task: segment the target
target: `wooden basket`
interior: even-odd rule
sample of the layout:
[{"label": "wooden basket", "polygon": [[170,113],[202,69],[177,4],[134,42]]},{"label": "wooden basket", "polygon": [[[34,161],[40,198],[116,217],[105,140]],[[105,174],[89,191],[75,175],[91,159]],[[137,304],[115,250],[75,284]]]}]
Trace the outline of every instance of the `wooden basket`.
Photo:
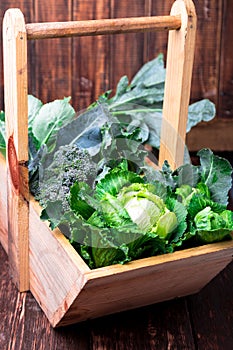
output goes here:
[{"label": "wooden basket", "polygon": [[[51,231],[48,224],[40,220],[40,207],[29,193],[27,164],[28,160],[27,55],[27,40],[59,37],[97,35],[160,30],[169,30],[167,65],[163,117],[176,131],[176,136],[172,135],[163,123],[160,153],[160,165],[166,158],[173,168],[182,164],[184,152],[187,113],[189,101],[194,49],[196,22],[195,8],[191,0],[178,0],[173,3],[170,16],[98,20],[75,22],[32,24],[25,24],[23,14],[17,9],[11,9],[6,12],[3,25],[4,41],[5,106],[7,129],[7,162],[1,155],[0,160],[0,239],[3,246],[8,253],[12,276],[20,291],[30,290],[47,316],[52,326],[62,326],[112,313],[198,292],[206,284],[232,260],[233,242],[217,243],[164,255],[138,260],[123,265],[115,265],[91,270],[58,229]],[[183,142],[179,142],[180,137]]]}]

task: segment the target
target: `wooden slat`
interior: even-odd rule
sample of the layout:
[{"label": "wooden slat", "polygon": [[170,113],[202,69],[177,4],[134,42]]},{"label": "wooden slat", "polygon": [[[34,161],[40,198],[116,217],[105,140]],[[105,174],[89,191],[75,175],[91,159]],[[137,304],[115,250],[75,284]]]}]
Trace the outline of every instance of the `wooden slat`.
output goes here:
[{"label": "wooden slat", "polygon": [[4,55],[4,74],[6,127],[7,147],[7,195],[8,199],[7,203],[8,223],[8,252],[13,278],[20,291],[29,289],[28,244],[28,186],[28,171],[27,167],[28,155],[28,122],[27,99],[27,44],[25,24],[23,14],[17,9],[9,9],[4,16],[3,31]]},{"label": "wooden slat", "polygon": [[[148,58],[146,59],[152,59],[158,55],[159,53],[163,53],[165,62],[166,62],[167,50],[168,37],[168,33],[164,32],[149,32],[151,33],[147,33],[147,52]],[[165,14],[169,14],[173,3],[175,1],[171,0],[165,0],[163,1],[151,1],[151,7],[150,11],[152,16],[159,16]]]},{"label": "wooden slat", "polygon": [[203,290],[202,293],[196,295],[188,299],[189,310],[194,330],[196,349],[211,349],[215,350],[228,349],[232,349],[233,339],[232,323],[228,321],[233,318],[233,305],[232,301],[233,287],[232,279],[233,271],[233,264],[230,264],[227,269],[226,269]]},{"label": "wooden slat", "polygon": [[[92,94],[94,102],[101,94],[109,89],[109,84],[110,62],[111,58],[109,54],[109,36],[98,36],[93,38],[94,48],[94,54],[95,58],[94,63],[94,75],[95,73],[93,84],[93,92]],[[103,18],[103,16],[110,17],[110,0],[104,0],[98,1],[95,5],[95,16],[96,20]],[[82,41],[84,45],[85,38],[83,38]],[[93,61],[91,57],[89,61]],[[88,63],[91,64],[91,62]]]},{"label": "wooden slat", "polygon": [[114,34],[129,33],[161,30],[170,30],[179,29],[181,25],[180,16],[165,16],[134,18],[108,19],[85,21],[56,22],[44,23],[35,23],[26,25],[28,39],[39,39],[56,38],[76,36],[88,36],[99,35]]},{"label": "wooden slat", "polygon": [[[71,62],[72,44],[71,38],[64,38],[62,39],[39,41],[35,43],[35,50],[33,53],[35,60],[35,75],[36,79],[35,86],[35,96],[42,100],[45,103],[56,99],[60,99],[72,95],[72,66]],[[64,0],[55,0],[45,1],[41,7],[41,0],[35,0],[35,22],[57,21],[68,21],[72,19],[72,12],[71,0],[66,1]]]},{"label": "wooden slat", "polygon": [[187,146],[190,151],[198,151],[203,148],[209,148],[214,151],[223,151],[221,152],[227,151],[232,152],[233,148],[233,124],[231,118],[226,119],[218,118],[217,117],[210,123],[202,123],[190,131],[187,136]]},{"label": "wooden slat", "polygon": [[8,251],[8,225],[7,204],[7,180],[6,167],[6,163],[4,158],[0,152],[0,180],[1,178],[0,185],[0,242],[5,250],[7,253]]},{"label": "wooden slat", "polygon": [[[218,97],[219,89],[220,69],[221,42],[223,18],[222,8],[224,0],[214,0],[208,1],[201,0],[203,1],[195,1],[196,10],[198,17],[198,25],[195,49],[195,56],[193,73],[192,90],[191,98],[193,102],[203,98],[208,98],[216,104],[217,110],[217,114],[219,117],[218,106]],[[230,13],[229,0],[228,2],[228,16]]]},{"label": "wooden slat", "polygon": [[[110,60],[109,47],[109,36],[98,36],[96,37],[82,37],[73,39],[72,64],[73,73],[72,82],[72,102],[76,110],[79,111],[87,107],[93,102],[105,91],[109,89],[109,64]],[[109,0],[104,0],[96,2],[86,0],[74,2],[73,13],[73,20],[78,21],[100,19],[104,16],[109,18],[110,12]]]},{"label": "wooden slat", "polygon": [[[233,57],[232,46],[230,43],[233,36],[233,28],[232,24],[233,20],[233,2],[225,0],[223,3],[223,9],[222,18],[221,45],[219,50],[220,56],[219,86],[218,97],[219,101],[218,110],[218,116],[221,118],[227,118],[233,125],[233,61]],[[222,139],[225,139],[225,134],[223,132]],[[231,144],[232,145],[231,150],[233,149],[233,140]]]},{"label": "wooden slat", "polygon": [[192,325],[189,316],[189,312],[186,304],[186,300],[183,298],[172,301],[149,306],[128,312],[125,312],[89,322],[91,329],[91,334],[93,350],[106,349],[113,349],[113,343],[114,349],[135,350],[151,350],[180,349],[195,350],[195,346],[192,331]]},{"label": "wooden slat", "polygon": [[[0,3],[0,16],[1,18],[2,19],[6,10],[10,8],[20,8],[24,15],[26,23],[30,22],[34,22],[33,11],[33,1],[35,0],[1,0]],[[3,75],[3,56],[4,55],[0,54],[0,110],[4,110],[4,95],[3,90],[4,92]],[[0,45],[1,51],[3,46],[2,39],[2,20],[1,20],[0,31]],[[34,43],[32,41],[28,46],[28,51],[30,52],[31,47]],[[31,83],[29,79],[29,84],[31,87]],[[34,79],[35,79],[35,75],[33,74],[34,75]]]},{"label": "wooden slat", "polygon": [[163,108],[163,120],[160,143],[159,164],[161,167],[165,159],[168,161],[172,169],[174,169],[183,164],[184,158],[184,147],[186,136],[186,129],[191,83],[195,44],[196,20],[195,8],[191,0],[178,1],[174,2],[170,14],[181,14],[182,18],[182,26],[180,30],[169,32],[168,46],[167,63],[165,90]]},{"label": "wooden slat", "polygon": [[[145,34],[141,33],[133,33],[129,34],[124,34],[110,37],[110,55],[111,59],[110,66],[110,77],[109,88],[113,90],[113,93],[115,93],[115,89],[120,78],[124,75],[128,76],[129,82],[139,69],[140,69],[144,62],[144,38]],[[145,15],[145,0],[138,0],[130,3],[130,12],[129,9],[129,2],[122,0],[111,0],[111,17],[120,19],[124,18],[127,14],[132,17],[143,16]]]},{"label": "wooden slat", "polygon": [[32,198],[30,201],[29,227],[30,239],[29,243],[30,255],[30,290],[40,305],[42,309],[52,324],[58,322],[64,315],[81,289],[85,282],[84,273],[89,271],[89,268],[79,256],[68,241],[58,229],[52,233],[47,223],[43,222],[40,218],[41,207]]}]

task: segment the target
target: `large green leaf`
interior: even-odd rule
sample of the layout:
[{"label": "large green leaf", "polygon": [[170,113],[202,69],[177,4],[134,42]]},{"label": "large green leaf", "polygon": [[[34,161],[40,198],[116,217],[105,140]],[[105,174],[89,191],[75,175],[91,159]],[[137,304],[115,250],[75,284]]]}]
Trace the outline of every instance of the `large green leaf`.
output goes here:
[{"label": "large green leaf", "polygon": [[198,166],[195,166],[191,164],[185,164],[183,165],[177,169],[177,176],[176,178],[177,182],[177,186],[180,187],[183,185],[188,185],[192,187],[196,187],[200,177],[200,171]]},{"label": "large green leaf", "polygon": [[148,62],[142,66],[142,67],[137,73],[132,80],[130,84],[131,88],[142,83],[145,85],[143,86],[149,87],[157,85],[164,83],[165,79],[165,72],[163,56],[162,54],[159,54],[156,58]]},{"label": "large green leaf", "polygon": [[214,155],[210,149],[203,149],[198,152],[198,156],[200,157],[201,169],[202,174],[201,177],[202,182],[207,185],[211,193],[212,200],[216,202],[224,205],[228,205],[228,193],[231,188],[232,184],[232,180],[231,176],[232,172],[232,167],[228,160],[218,156]]},{"label": "large green leaf", "polygon": [[116,93],[113,99],[112,100],[112,101],[117,99],[125,93],[127,92],[128,84],[129,86],[129,81],[127,76],[122,76],[120,80],[117,85],[116,92]]},{"label": "large green leaf", "polygon": [[93,156],[99,152],[101,146],[102,138],[101,131],[101,127],[108,121],[110,121],[109,111],[103,103],[98,103],[94,108],[88,109],[84,112],[80,114],[77,118],[73,120],[65,126],[58,130],[56,145],[57,150],[61,145],[74,144],[81,148],[87,149],[89,154]]},{"label": "large green leaf", "polygon": [[191,129],[191,128],[197,125],[198,123],[203,122],[207,122],[211,120],[215,117],[216,113],[216,109],[214,103],[207,99],[203,99],[203,100],[198,101],[190,105],[188,109],[188,120],[186,130],[187,134]]},{"label": "large green leaf", "polygon": [[112,111],[116,111],[117,109],[123,105],[132,104],[134,104],[150,106],[156,103],[161,102],[163,101],[164,91],[163,86],[162,88],[158,86],[154,86],[147,88],[146,89],[144,85],[137,85],[135,88],[127,90],[125,94],[120,95],[116,100],[112,102],[110,106]]},{"label": "large green leaf", "polygon": [[186,223],[187,214],[187,210],[182,203],[179,202],[173,198],[169,197],[168,196],[166,203],[166,207],[167,205],[168,209],[175,213],[177,220],[178,223],[176,228],[172,234],[171,240],[174,245],[178,245],[177,244],[181,239],[187,227],[187,221]]},{"label": "large green leaf", "polygon": [[32,126],[36,117],[43,105],[43,103],[37,98],[32,95],[28,95],[28,131],[30,136],[32,131]]},{"label": "large green leaf", "polygon": [[[35,116],[32,126],[32,132],[34,136],[38,142],[38,149],[43,144],[48,144],[51,139],[55,136],[60,128],[69,122],[74,118],[75,112],[73,108],[69,102],[71,98],[65,98],[62,100],[56,100],[52,102],[46,104],[41,107],[39,111]],[[50,149],[53,149],[54,144],[50,145]]]}]

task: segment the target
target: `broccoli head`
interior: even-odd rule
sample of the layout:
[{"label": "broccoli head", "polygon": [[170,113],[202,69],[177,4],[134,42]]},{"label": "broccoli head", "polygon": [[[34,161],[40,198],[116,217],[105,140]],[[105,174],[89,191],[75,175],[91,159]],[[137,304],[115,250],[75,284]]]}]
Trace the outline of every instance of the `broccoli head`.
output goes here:
[{"label": "broccoli head", "polygon": [[36,197],[40,201],[41,205],[45,207],[48,201],[53,202],[58,200],[61,201],[65,210],[69,208],[68,197],[70,192],[70,188],[76,181],[88,183],[92,187],[94,186],[94,182],[98,171],[97,166],[87,151],[79,148],[74,145],[65,145],[67,146],[62,146],[54,153],[53,159],[48,167],[44,169],[43,174],[40,175],[39,188],[39,192]]}]

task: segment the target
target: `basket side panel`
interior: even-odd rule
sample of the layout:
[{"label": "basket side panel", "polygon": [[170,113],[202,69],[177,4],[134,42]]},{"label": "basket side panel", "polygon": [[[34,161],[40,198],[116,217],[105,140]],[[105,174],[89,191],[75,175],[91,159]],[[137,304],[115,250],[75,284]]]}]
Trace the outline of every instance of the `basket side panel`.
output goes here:
[{"label": "basket side panel", "polygon": [[24,291],[29,290],[29,268],[28,239],[28,195],[29,191],[28,184],[28,170],[27,166],[28,158],[28,129],[27,74],[27,37],[23,13],[18,9],[8,9],[4,15],[3,24],[3,48],[4,70],[4,95],[5,109],[6,135],[7,183],[7,205],[8,227],[8,252],[9,264],[13,281],[17,286],[19,291]]},{"label": "basket side panel", "polygon": [[[29,251],[30,267],[30,289],[32,293],[51,323],[52,323],[56,313],[56,319],[59,320],[70,306],[82,287],[83,283],[84,270],[88,271],[89,269],[80,257],[81,263],[76,262],[79,257],[73,249],[66,238],[61,234],[59,230],[51,232],[46,222],[41,221],[36,206],[38,206],[36,202],[30,200],[29,227],[29,243],[30,247]],[[76,288],[72,288],[75,284]]]},{"label": "basket side panel", "polygon": [[0,242],[2,245],[5,251],[8,252],[8,233],[7,212],[7,187],[6,162],[3,156],[0,153],[0,205]]},{"label": "basket side panel", "polygon": [[225,249],[214,253],[206,254],[168,262],[157,264],[139,269],[131,270],[124,273],[117,273],[106,276],[90,279],[81,292],[65,316],[57,326],[62,326],[81,321],[94,318],[105,315],[135,308],[187,295],[196,293],[223,269],[232,259],[233,245],[229,249]]}]

